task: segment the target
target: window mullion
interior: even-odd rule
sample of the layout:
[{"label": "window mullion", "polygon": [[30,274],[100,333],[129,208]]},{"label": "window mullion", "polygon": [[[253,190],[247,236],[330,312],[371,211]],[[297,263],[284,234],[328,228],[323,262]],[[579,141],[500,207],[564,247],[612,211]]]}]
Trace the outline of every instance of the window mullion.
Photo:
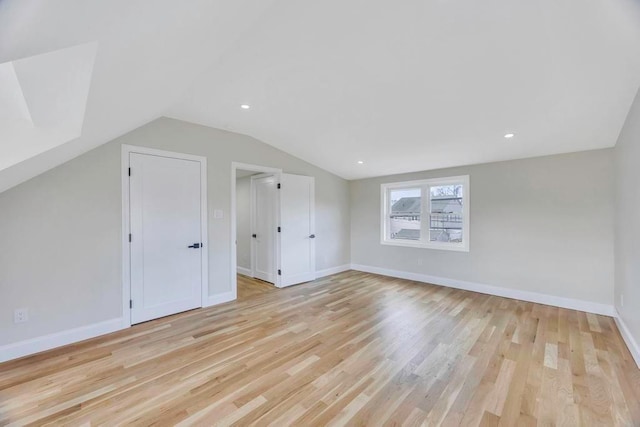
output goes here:
[{"label": "window mullion", "polygon": [[421,228],[420,241],[423,245],[427,245],[430,239],[429,236],[429,217],[430,207],[429,200],[430,190],[429,185],[423,185],[421,188],[422,193],[421,204]]},{"label": "window mullion", "polygon": [[385,222],[384,239],[390,242],[391,238],[391,222],[390,218],[391,214],[390,197],[391,188],[386,188],[384,198],[384,213],[385,215],[384,220]]}]

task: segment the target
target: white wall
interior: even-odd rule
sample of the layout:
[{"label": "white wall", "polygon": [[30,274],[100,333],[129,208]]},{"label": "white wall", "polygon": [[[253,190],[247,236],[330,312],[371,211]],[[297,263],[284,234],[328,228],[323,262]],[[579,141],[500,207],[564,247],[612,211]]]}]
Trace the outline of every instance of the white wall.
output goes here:
[{"label": "white wall", "polygon": [[[217,295],[230,291],[230,213],[231,162],[235,161],[280,168],[289,173],[314,176],[316,180],[317,266],[319,270],[349,264],[349,190],[347,181],[247,136],[169,119],[163,118],[153,122],[0,194],[0,346],[39,336],[121,317],[121,144],[128,144],[206,156],[208,161],[209,235],[209,294]],[[13,309],[23,307],[29,308],[31,318],[27,323],[13,324]],[[225,218],[213,219],[213,209],[223,209]]]},{"label": "white wall", "polygon": [[250,193],[251,183],[251,177],[247,176],[236,179],[236,205],[237,209],[236,213],[237,241],[237,266],[243,268],[251,270],[251,217],[250,213],[251,205]]},{"label": "white wall", "polygon": [[[351,181],[351,262],[355,264],[426,275],[566,298],[612,305],[614,273],[613,246],[613,190],[612,149],[601,150],[422,172]],[[380,245],[380,184],[386,183],[470,174],[471,202],[470,252],[459,252]]]},{"label": "white wall", "polygon": [[[640,90],[632,106],[616,146],[614,160],[616,181],[616,197],[615,210],[616,232],[615,255],[616,261],[615,300],[616,308],[634,343],[629,346],[634,348],[637,361],[640,365],[640,306]],[[624,297],[624,305],[621,304]]]}]

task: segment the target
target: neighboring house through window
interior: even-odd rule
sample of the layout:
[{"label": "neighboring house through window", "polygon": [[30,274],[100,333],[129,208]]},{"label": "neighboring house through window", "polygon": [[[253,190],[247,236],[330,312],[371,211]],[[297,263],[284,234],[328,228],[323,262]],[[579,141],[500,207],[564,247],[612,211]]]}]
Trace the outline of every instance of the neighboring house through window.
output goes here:
[{"label": "neighboring house through window", "polygon": [[395,183],[382,184],[381,189],[382,204],[381,239],[382,244],[427,248],[469,251],[469,176],[464,176]]}]

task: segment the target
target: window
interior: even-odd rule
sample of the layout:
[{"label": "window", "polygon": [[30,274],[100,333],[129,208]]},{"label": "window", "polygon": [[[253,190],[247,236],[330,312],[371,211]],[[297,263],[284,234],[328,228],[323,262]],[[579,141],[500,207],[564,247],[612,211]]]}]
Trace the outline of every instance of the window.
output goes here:
[{"label": "window", "polygon": [[469,251],[469,176],[460,176],[447,178],[385,184],[381,185],[382,199],[382,244],[427,248]]}]

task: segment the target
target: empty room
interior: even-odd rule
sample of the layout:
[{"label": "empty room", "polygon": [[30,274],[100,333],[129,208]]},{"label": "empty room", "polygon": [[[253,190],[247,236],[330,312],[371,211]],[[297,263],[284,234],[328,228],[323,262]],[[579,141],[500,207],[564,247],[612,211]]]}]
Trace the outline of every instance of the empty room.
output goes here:
[{"label": "empty room", "polygon": [[640,426],[640,0],[453,1],[449,0],[363,1],[225,0],[0,0],[0,426],[176,426]]}]

